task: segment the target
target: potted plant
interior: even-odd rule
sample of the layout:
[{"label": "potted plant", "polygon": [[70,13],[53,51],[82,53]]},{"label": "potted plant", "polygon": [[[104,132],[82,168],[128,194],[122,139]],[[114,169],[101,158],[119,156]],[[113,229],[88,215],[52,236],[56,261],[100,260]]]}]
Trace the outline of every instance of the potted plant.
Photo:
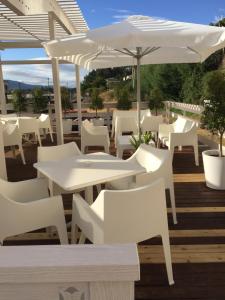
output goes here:
[{"label": "potted plant", "polygon": [[219,149],[207,150],[202,153],[203,157],[203,161],[206,181],[206,185],[211,188],[216,189],[225,190],[225,158],[223,148],[223,137],[225,130],[225,78],[224,74],[220,71],[214,71],[206,74],[203,80],[203,94],[205,98],[210,100],[205,101],[205,109],[203,113],[203,125],[214,134],[219,134]]},{"label": "potted plant", "polygon": [[132,136],[130,140],[131,145],[135,148],[136,151],[140,145],[143,144],[148,144],[146,145],[150,144],[151,141],[155,141],[153,139],[152,133],[150,132],[146,132],[143,134],[141,134],[140,138],[133,135]]},{"label": "potted plant", "polygon": [[92,101],[90,107],[91,109],[95,110],[95,117],[96,118],[92,119],[92,123],[96,126],[99,126],[104,125],[104,119],[100,118],[98,118],[98,111],[99,109],[103,109],[104,106],[102,98],[99,95],[99,93],[97,89],[93,89],[91,95]]}]

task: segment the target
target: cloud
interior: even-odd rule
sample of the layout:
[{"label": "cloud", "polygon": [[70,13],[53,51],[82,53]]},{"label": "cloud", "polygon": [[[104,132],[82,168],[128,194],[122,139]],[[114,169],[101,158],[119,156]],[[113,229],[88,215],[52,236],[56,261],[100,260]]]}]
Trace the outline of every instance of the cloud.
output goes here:
[{"label": "cloud", "polygon": [[[13,80],[30,84],[44,85],[47,86],[48,82],[48,77],[51,86],[52,84],[52,70],[51,65],[40,64],[38,65],[3,65],[3,73],[4,79]],[[75,66],[72,64],[60,64],[60,83],[65,86],[74,87],[76,79],[75,76]],[[81,69],[81,80],[83,80],[84,76],[88,73],[85,69]],[[36,59],[41,60],[45,58],[38,58]]]},{"label": "cloud", "polygon": [[107,8],[107,10],[109,10],[113,12],[115,12],[119,14],[128,14],[133,13],[129,10],[123,9],[121,9]]}]

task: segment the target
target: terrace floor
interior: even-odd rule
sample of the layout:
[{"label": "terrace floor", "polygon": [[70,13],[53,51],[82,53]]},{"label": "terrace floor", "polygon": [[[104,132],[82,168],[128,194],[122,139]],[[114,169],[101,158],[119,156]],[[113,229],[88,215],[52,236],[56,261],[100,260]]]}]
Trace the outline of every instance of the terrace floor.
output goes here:
[{"label": "terrace floor", "polygon": [[[218,191],[212,190],[206,187],[204,180],[202,161],[200,156],[200,166],[196,167],[194,163],[194,158],[191,148],[185,147],[182,152],[175,152],[174,163],[174,169],[175,191],[178,219],[178,224],[174,226],[172,222],[172,217],[170,208],[168,209],[170,236],[175,285],[170,287],[168,285],[160,238],[156,238],[143,242],[138,246],[141,265],[141,280],[136,283],[135,296],[135,300],[160,299],[175,299],[179,300],[196,299],[208,299],[212,300],[225,299],[225,191]],[[36,172],[32,165],[36,160],[36,145],[26,144],[24,148],[27,165],[23,166],[19,155],[15,160],[10,150],[6,153],[7,168],[9,181],[17,181],[36,177]],[[49,235],[44,231],[38,231],[11,238],[5,241],[5,245],[55,244],[59,242],[57,236],[49,238]],[[71,198],[67,195],[64,199],[64,203],[67,221],[71,218]],[[203,145],[199,146],[200,152],[207,148]],[[47,145],[51,144],[48,140],[44,140],[42,144]],[[115,147],[111,146],[111,154],[115,153]],[[79,144],[79,138],[73,139]],[[65,139],[69,142],[72,138],[69,137]],[[99,151],[96,147],[95,151]]]}]

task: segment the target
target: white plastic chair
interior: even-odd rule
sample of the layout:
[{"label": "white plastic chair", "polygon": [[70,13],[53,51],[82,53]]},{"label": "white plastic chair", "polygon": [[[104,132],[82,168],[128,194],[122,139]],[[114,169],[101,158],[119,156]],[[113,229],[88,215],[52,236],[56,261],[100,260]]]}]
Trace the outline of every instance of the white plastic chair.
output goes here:
[{"label": "white plastic chair", "polygon": [[[115,126],[117,117],[133,117],[137,119],[137,111],[135,110],[113,110],[112,122],[112,126],[111,137],[113,137],[115,132]],[[141,120],[142,120],[144,116],[151,116],[151,112],[150,109],[144,109],[146,110],[141,110]]]},{"label": "white plastic chair", "polygon": [[23,164],[26,164],[23,150],[22,143],[22,138],[17,125],[7,123],[3,125],[3,136],[4,146],[15,146],[17,145],[19,149]]},{"label": "white plastic chair", "polygon": [[110,142],[108,130],[107,126],[95,126],[90,122],[88,120],[84,120],[82,123],[81,128],[81,149],[82,153],[85,153],[85,148],[91,146],[100,146],[104,147],[105,153],[109,153]]},{"label": "white plastic chair", "polygon": [[53,141],[53,132],[49,116],[48,114],[41,114],[39,117],[39,128],[42,130],[46,130],[50,135],[52,143]]},{"label": "white plastic chair", "polygon": [[36,138],[37,138],[40,146],[42,145],[41,142],[40,134],[39,129],[39,120],[35,118],[19,118],[18,121],[18,125],[21,136],[23,136],[25,134],[34,133]]},{"label": "white plastic chair", "polygon": [[132,177],[128,177],[120,180],[116,180],[111,182],[107,184],[110,189],[114,189],[119,190],[124,189],[128,189],[141,186],[152,183],[155,179],[164,178],[165,189],[169,189],[170,194],[170,198],[172,210],[173,220],[174,224],[177,224],[176,209],[174,189],[173,173],[172,164],[172,158],[170,150],[159,149],[155,148],[150,145],[142,144],[136,151],[127,161],[135,162],[139,164],[146,169],[146,172],[136,176],[136,179]]},{"label": "white plastic chair", "polygon": [[57,230],[61,244],[68,244],[68,240],[62,198],[59,196],[49,198],[46,179],[35,179],[18,182],[8,182],[0,179],[0,243],[3,244],[3,240],[11,236],[17,235],[46,227],[55,226]]},{"label": "white plastic chair", "polygon": [[179,148],[179,150],[182,150],[182,146],[193,146],[194,150],[195,162],[196,166],[199,166],[198,140],[197,132],[197,128],[194,121],[189,120],[181,117],[179,116],[177,120],[172,124],[163,124],[159,125],[159,140],[168,147],[171,152],[173,158],[174,150],[174,149],[177,145]]},{"label": "white plastic chair", "polygon": [[136,117],[132,116],[134,117],[118,117],[116,118],[115,127],[115,137],[114,141],[115,143],[115,147],[117,147],[118,137],[122,135],[125,132],[132,132],[133,135],[138,134],[138,128],[137,121]]},{"label": "white plastic chair", "polygon": [[141,128],[142,132],[147,132],[149,131],[158,133],[159,129],[159,125],[163,123],[163,116],[161,115],[157,115],[159,116],[144,116],[141,122]]},{"label": "white plastic chair", "polygon": [[66,134],[70,134],[72,133],[72,129],[73,121],[72,119],[63,119],[63,133]]},{"label": "white plastic chair", "polygon": [[162,239],[163,246],[167,270],[169,284],[174,284],[172,269],[170,248],[167,216],[166,203],[163,180],[158,180],[150,185],[130,190],[120,191],[115,191],[103,190],[92,205],[89,205],[79,194],[75,194],[73,198],[72,225],[71,233],[72,243],[77,242],[78,226],[82,231],[82,235],[81,242],[85,241],[85,237],[95,244],[120,243],[137,243],[154,237],[160,235]]},{"label": "white plastic chair", "polygon": [[[42,147],[38,147],[38,152],[37,158],[38,162],[45,161],[57,161],[61,160],[78,155],[81,155],[81,152],[75,142],[69,142],[71,143],[62,144],[62,145]],[[58,195],[66,192],[60,187],[56,184],[50,183],[49,184],[50,195]],[[40,174],[38,174],[38,177],[43,176]]]}]

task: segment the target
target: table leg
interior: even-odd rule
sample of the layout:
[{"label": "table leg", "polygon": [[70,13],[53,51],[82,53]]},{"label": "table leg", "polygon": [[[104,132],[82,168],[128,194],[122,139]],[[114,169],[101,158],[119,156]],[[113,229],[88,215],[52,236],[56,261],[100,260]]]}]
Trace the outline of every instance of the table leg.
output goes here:
[{"label": "table leg", "polygon": [[89,186],[85,188],[85,200],[86,200],[88,204],[92,204],[93,202],[93,186]]}]

